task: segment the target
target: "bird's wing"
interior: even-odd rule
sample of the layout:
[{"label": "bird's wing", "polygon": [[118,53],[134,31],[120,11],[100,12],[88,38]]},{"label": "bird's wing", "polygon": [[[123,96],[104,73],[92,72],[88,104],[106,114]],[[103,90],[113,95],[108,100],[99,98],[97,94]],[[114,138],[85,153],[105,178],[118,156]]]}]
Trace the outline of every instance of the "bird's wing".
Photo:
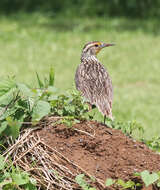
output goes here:
[{"label": "bird's wing", "polygon": [[112,109],[113,95],[113,91],[112,82],[107,72],[105,74],[104,72],[103,79],[102,78],[101,82],[100,86],[101,90],[99,89],[100,92],[98,97],[97,95],[95,99],[95,104],[99,110],[102,114],[108,116],[112,119],[113,119],[112,116]]},{"label": "bird's wing", "polygon": [[86,98],[86,100],[92,104],[93,104],[93,92],[92,88],[93,90],[91,79],[88,72],[87,73],[87,69],[85,65],[84,64],[80,64],[77,69],[76,71],[75,78],[75,82],[77,90],[79,90],[80,91],[82,96]]},{"label": "bird's wing", "polygon": [[100,112],[104,115],[108,115],[110,118],[112,115],[112,107],[113,93],[112,82],[109,76],[109,75],[102,64],[98,63],[86,63],[84,64],[80,64],[77,69],[75,77],[75,81],[77,90],[79,90],[82,94],[91,104],[95,104],[98,108]]}]

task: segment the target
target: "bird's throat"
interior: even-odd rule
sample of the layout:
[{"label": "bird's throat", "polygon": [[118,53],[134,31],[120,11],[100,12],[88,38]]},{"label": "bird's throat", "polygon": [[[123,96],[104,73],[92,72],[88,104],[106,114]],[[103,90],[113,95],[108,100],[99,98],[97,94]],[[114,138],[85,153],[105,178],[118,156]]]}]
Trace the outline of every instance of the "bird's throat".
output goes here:
[{"label": "bird's throat", "polygon": [[81,58],[81,62],[83,63],[87,62],[92,63],[96,62],[94,63],[99,62],[96,56],[97,55],[84,55],[82,54]]}]

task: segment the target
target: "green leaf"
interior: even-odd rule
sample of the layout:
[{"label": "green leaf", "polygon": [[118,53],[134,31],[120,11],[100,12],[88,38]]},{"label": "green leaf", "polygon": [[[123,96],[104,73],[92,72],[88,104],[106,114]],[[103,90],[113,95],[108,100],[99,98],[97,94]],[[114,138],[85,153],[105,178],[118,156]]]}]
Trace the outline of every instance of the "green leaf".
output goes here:
[{"label": "green leaf", "polygon": [[0,96],[4,95],[5,94],[9,91],[11,91],[9,90],[16,87],[16,82],[12,79],[14,78],[8,78],[6,79],[1,79],[0,82]]},{"label": "green leaf", "polygon": [[118,185],[119,185],[123,188],[121,189],[126,189],[133,188],[135,186],[135,182],[134,182],[130,180],[126,182],[121,179],[118,179],[117,184]]},{"label": "green leaf", "polygon": [[24,187],[25,190],[37,190],[37,187],[31,183],[27,183],[29,184],[25,184]]},{"label": "green leaf", "polygon": [[134,184],[137,186],[135,187],[142,187],[142,185],[143,184],[139,183]]},{"label": "green leaf", "polygon": [[108,178],[105,183],[105,184],[107,187],[113,185],[115,182],[116,181],[110,178]]},{"label": "green leaf", "polygon": [[26,97],[32,97],[33,95],[32,91],[30,91],[32,90],[28,88],[25,84],[19,83],[18,82],[17,86],[21,93]]},{"label": "green leaf", "polygon": [[9,125],[8,130],[9,136],[10,134],[13,138],[14,139],[15,139],[19,136],[20,128],[22,124],[23,123],[19,123],[21,122],[15,120],[11,117],[10,116],[6,118],[7,123],[8,121],[8,127]]},{"label": "green leaf", "polygon": [[3,180],[5,181],[0,182],[0,187],[2,187],[8,184],[11,184],[12,182],[12,180],[10,179],[6,179],[8,180]]},{"label": "green leaf", "polygon": [[50,68],[49,79],[49,86],[54,86],[54,71],[53,67]]},{"label": "green leaf", "polygon": [[0,111],[4,114],[0,115],[0,120],[3,120],[7,118],[7,117],[12,115],[15,114],[16,110],[16,109],[15,105],[12,105],[11,107],[6,110],[2,109],[4,110],[1,109]]},{"label": "green leaf", "polygon": [[[49,86],[47,90],[49,92],[47,93],[54,94],[52,93],[56,94],[54,93],[57,92],[57,89],[53,86]],[[56,95],[54,95],[54,96],[55,96]]]},{"label": "green leaf", "polygon": [[30,183],[34,185],[38,184],[37,183],[37,182],[34,178],[30,177]]},{"label": "green leaf", "polygon": [[50,112],[50,104],[49,103],[45,101],[39,100],[33,108],[32,119],[32,121],[38,121],[43,117],[49,114]]},{"label": "green leaf", "polygon": [[159,176],[160,178],[160,171],[157,172],[157,173]]},{"label": "green leaf", "polygon": [[49,84],[49,80],[45,77],[44,78],[44,88],[48,88]]},{"label": "green leaf", "polygon": [[5,166],[5,164],[4,160],[5,160],[3,156],[1,154],[0,157],[0,170],[3,170]]},{"label": "green leaf", "polygon": [[118,179],[117,184],[123,187],[125,186],[125,182],[121,179]]},{"label": "green leaf", "polygon": [[37,72],[36,73],[38,83],[39,87],[39,88],[43,88],[44,86],[43,82],[41,81],[39,76]]},{"label": "green leaf", "polygon": [[138,177],[142,175],[138,172],[136,172],[135,171],[134,176],[138,176]]},{"label": "green leaf", "polygon": [[5,170],[4,177],[5,178],[10,178],[11,177],[11,173],[10,172],[6,172]]},{"label": "green leaf", "polygon": [[75,179],[76,181],[80,186],[84,184],[85,183],[86,183],[84,179],[83,179],[85,175],[84,174],[81,174],[77,175]]},{"label": "green leaf", "polygon": [[14,99],[17,89],[15,88],[10,89],[8,92],[7,92],[1,96],[0,97],[0,105],[7,105]]},{"label": "green leaf", "polygon": [[160,180],[157,184],[157,187],[160,187]]},{"label": "green leaf", "polygon": [[82,187],[83,190],[97,190],[95,188],[91,187],[90,187],[89,183],[88,185],[84,178],[86,176],[84,174],[80,174],[76,176],[75,181],[78,183],[80,187]]},{"label": "green leaf", "polygon": [[0,130],[0,135],[1,135],[3,131],[7,128],[8,123],[5,121],[1,123]]},{"label": "green leaf", "polygon": [[26,184],[30,182],[28,174],[24,173],[14,173],[12,176],[13,182],[17,185],[22,185]]},{"label": "green leaf", "polygon": [[135,186],[135,183],[132,181],[130,180],[126,182],[124,188],[122,189],[126,189],[131,188]]},{"label": "green leaf", "polygon": [[159,177],[157,173],[154,173],[150,174],[149,171],[146,170],[140,173],[143,181],[144,182],[146,187],[147,187],[155,182],[159,179]]}]

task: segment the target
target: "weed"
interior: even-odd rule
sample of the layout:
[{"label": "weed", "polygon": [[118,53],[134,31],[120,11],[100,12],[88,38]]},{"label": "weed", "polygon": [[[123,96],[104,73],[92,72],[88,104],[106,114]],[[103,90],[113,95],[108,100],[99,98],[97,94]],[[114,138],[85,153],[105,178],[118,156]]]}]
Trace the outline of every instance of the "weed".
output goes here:
[{"label": "weed", "polygon": [[122,132],[128,136],[133,136],[135,133],[137,138],[137,136],[140,138],[142,138],[143,133],[144,135],[144,130],[143,126],[139,123],[135,121],[119,122],[121,121],[113,121],[108,118],[107,117],[107,122],[106,122],[108,126],[112,128],[121,130]]},{"label": "weed", "polygon": [[13,166],[12,163],[6,163],[4,160],[4,158],[1,154],[0,156],[0,188],[4,190],[15,189],[13,190],[18,190],[22,188],[28,190],[37,190],[36,186],[36,182],[35,179],[31,178],[27,172],[23,171],[18,167]]},{"label": "weed", "polygon": [[150,173],[149,171],[145,170],[139,173],[135,173],[135,176],[140,176],[146,187],[148,187],[149,185],[156,184],[159,188],[160,186],[160,172],[155,173],[157,172]]},{"label": "weed", "polygon": [[142,139],[142,140],[147,146],[153,150],[158,151],[156,152],[160,152],[160,137],[154,137],[150,140],[148,140]]},{"label": "weed", "polygon": [[0,112],[1,110],[0,119],[0,134],[1,140],[5,135],[12,136],[14,139],[18,137],[21,128],[24,123],[30,123],[30,125],[34,125],[39,121],[45,116],[51,114],[55,116],[60,116],[61,118],[60,122],[66,124],[69,128],[74,124],[87,119],[90,117],[88,113],[88,106],[80,95],[78,91],[72,91],[66,94],[61,94],[57,95],[56,90],[54,86],[54,71],[51,67],[48,77],[43,80],[42,81],[37,73],[37,79],[39,88],[32,88],[22,83],[17,83],[14,78],[7,79],[0,83]]},{"label": "weed", "polygon": [[[160,172],[156,172],[150,173],[149,171],[145,170],[143,171],[138,173],[138,172],[133,175],[141,177],[143,184],[144,182],[145,187],[148,187],[150,185],[157,185],[155,186],[160,187]],[[140,183],[135,183],[134,181],[130,180],[126,182],[124,180],[120,179],[114,180],[110,178],[108,178],[105,183],[106,187],[112,186],[113,185],[117,187],[121,188],[121,190],[126,189],[131,189],[136,190],[138,186],[139,187],[141,187],[144,185]]]},{"label": "weed", "polygon": [[130,189],[134,190],[137,188],[135,187],[143,186],[139,183],[135,183],[134,181],[130,180],[126,182],[123,180],[122,179],[114,180],[110,178],[109,177],[106,181],[105,185],[108,187],[112,185],[116,185],[115,186],[120,188],[121,190],[126,189]]},{"label": "weed", "polygon": [[77,175],[75,179],[76,181],[83,190],[96,190],[96,189],[90,186],[91,185],[87,183],[85,179],[85,175],[84,174],[80,174],[78,175]]}]

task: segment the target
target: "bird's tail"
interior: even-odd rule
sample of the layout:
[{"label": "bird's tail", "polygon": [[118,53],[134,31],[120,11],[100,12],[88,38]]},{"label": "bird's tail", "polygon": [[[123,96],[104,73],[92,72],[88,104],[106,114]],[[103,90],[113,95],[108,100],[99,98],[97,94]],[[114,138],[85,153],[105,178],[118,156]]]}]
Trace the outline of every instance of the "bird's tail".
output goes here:
[{"label": "bird's tail", "polygon": [[114,120],[114,119],[112,115],[112,103],[108,101],[108,99],[104,97],[99,97],[96,101],[95,105],[96,105],[98,109],[103,115],[103,116],[107,116],[108,117],[112,120]]},{"label": "bird's tail", "polygon": [[111,114],[107,116],[113,121],[114,119],[113,114],[112,116],[112,112]]}]

